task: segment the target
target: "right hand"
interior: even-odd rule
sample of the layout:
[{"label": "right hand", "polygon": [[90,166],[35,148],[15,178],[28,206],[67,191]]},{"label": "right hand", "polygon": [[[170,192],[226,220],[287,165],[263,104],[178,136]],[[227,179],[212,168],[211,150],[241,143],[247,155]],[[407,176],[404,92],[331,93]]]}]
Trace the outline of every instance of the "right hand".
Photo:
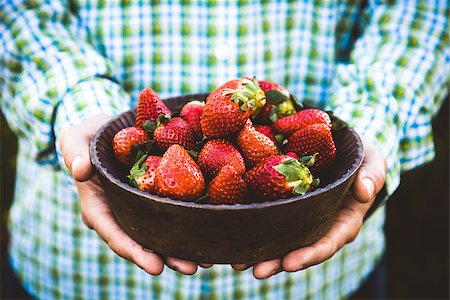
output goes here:
[{"label": "right hand", "polygon": [[122,230],[114,216],[106,198],[103,190],[91,164],[89,152],[89,144],[91,139],[100,127],[112,117],[108,115],[103,114],[93,116],[78,125],[67,128],[61,135],[60,144],[62,154],[66,165],[72,175],[76,185],[80,202],[83,222],[91,229],[95,230],[114,252],[120,256],[132,262],[151,275],[158,275],[162,273],[165,264],[172,269],[186,275],[193,275],[197,270],[197,266],[206,267],[210,267],[210,264],[198,264],[194,262],[179,259],[171,257],[163,257],[144,247],[137,243]]}]

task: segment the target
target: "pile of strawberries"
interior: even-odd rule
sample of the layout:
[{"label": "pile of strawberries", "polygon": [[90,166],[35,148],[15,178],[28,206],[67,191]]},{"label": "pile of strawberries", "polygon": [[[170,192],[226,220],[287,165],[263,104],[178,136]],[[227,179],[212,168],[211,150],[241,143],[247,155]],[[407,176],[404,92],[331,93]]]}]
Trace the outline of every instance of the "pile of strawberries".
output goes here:
[{"label": "pile of strawberries", "polygon": [[286,89],[276,83],[248,78],[233,79],[219,87],[207,97],[206,103],[195,100],[187,103],[176,112],[171,112],[152,89],[148,88],[141,91],[138,103],[135,126],[122,129],[113,137],[113,150],[118,161],[131,169],[128,177],[131,185],[142,191],[178,200],[214,204],[232,204],[271,201],[306,193],[316,188],[319,183],[318,174],[329,169],[335,160],[336,150],[332,135],[332,124],[329,116],[326,112],[316,109],[303,109]]}]

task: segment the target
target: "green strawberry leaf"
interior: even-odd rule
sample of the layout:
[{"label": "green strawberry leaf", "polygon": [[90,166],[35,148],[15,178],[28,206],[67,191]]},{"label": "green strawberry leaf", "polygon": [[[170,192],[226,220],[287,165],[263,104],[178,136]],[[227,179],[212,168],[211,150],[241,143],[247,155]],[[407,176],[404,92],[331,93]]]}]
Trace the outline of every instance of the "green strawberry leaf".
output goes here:
[{"label": "green strawberry leaf", "polygon": [[339,119],[338,119],[332,122],[332,131],[338,131],[343,129],[346,128],[351,127],[346,122]]},{"label": "green strawberry leaf", "polygon": [[145,174],[145,173],[148,168],[148,166],[143,164],[148,157],[148,155],[143,155],[133,166],[130,170],[130,174],[128,177],[128,178],[133,179],[141,176]]},{"label": "green strawberry leaf", "polygon": [[136,178],[131,178],[130,180],[130,184],[132,187],[139,188],[139,187],[135,179]]},{"label": "green strawberry leaf", "polygon": [[171,114],[162,115],[162,113],[157,119],[156,123],[156,127],[161,126],[159,125],[164,124],[168,122],[171,118]]},{"label": "green strawberry leaf", "polygon": [[315,178],[312,183],[312,184],[314,187],[318,187],[320,184],[320,179],[319,178]]},{"label": "green strawberry leaf", "polygon": [[[171,115],[172,119],[174,117],[179,117],[182,109],[183,108],[185,104],[181,104],[179,105],[174,109],[176,110],[173,110]],[[188,101],[192,101],[194,100],[190,100]]]},{"label": "green strawberry leaf", "polygon": [[308,167],[312,166],[315,162],[316,158],[318,154],[319,153],[315,153],[315,154],[311,156],[302,156],[299,160],[299,162]]},{"label": "green strawberry leaf", "polygon": [[277,105],[289,99],[289,97],[283,93],[277,90],[270,90],[265,92],[266,99],[266,103],[274,105]]},{"label": "green strawberry leaf", "polygon": [[309,189],[309,184],[305,184],[307,185],[297,185],[293,190],[293,194],[298,195],[302,195],[306,194],[306,193]]},{"label": "green strawberry leaf", "polygon": [[280,144],[284,142],[283,141],[285,140],[285,137],[281,134],[276,134],[275,137],[276,141]]},{"label": "green strawberry leaf", "polygon": [[149,120],[148,120],[143,123],[143,128],[147,134],[151,137],[153,137],[154,130],[156,129],[157,125]]},{"label": "green strawberry leaf", "polygon": [[292,194],[298,194],[303,195],[309,190],[310,186],[314,181],[314,179],[308,167],[303,164],[297,160],[293,158],[289,158],[284,161],[280,164],[273,167],[276,170],[281,174],[285,176],[285,179],[289,186],[293,187]]},{"label": "green strawberry leaf", "polygon": [[193,201],[194,203],[203,204],[207,203],[208,202],[204,200],[208,199],[208,197],[205,193],[205,195],[201,196]]},{"label": "green strawberry leaf", "polygon": [[298,111],[304,108],[304,106],[302,102],[298,100],[298,98],[292,93],[290,93],[290,99],[293,103],[294,106],[297,111]]},{"label": "green strawberry leaf", "polygon": [[186,150],[191,157],[196,161],[197,161],[199,153],[199,152],[191,150]]}]

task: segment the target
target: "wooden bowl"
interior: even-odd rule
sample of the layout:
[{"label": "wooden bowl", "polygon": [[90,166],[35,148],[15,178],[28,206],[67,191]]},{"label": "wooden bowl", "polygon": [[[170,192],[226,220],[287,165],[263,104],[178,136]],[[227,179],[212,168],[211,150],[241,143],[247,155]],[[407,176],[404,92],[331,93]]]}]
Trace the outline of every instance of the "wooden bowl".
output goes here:
[{"label": "wooden bowl", "polygon": [[[173,200],[142,192],[128,185],[126,177],[129,171],[120,166],[113,155],[112,144],[113,137],[120,129],[134,125],[135,117],[135,110],[130,110],[109,121],[96,134],[91,142],[91,159],[118,222],[125,232],[141,245],[160,254],[203,263],[254,263],[281,257],[294,249],[312,244],[327,232],[336,214],[346,193],[353,181],[357,170],[363,161],[363,148],[360,138],[353,129],[346,128],[333,134],[337,149],[336,161],[332,174],[327,174],[326,185],[304,195],[271,202],[218,206]],[[164,101],[171,110],[192,99],[205,100],[207,94],[196,94],[166,99]]]}]

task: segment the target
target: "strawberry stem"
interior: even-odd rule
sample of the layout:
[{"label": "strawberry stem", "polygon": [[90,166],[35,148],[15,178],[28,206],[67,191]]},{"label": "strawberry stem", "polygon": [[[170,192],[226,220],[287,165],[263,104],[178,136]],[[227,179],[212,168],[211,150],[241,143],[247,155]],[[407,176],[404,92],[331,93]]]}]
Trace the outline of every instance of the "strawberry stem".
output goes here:
[{"label": "strawberry stem", "polygon": [[[292,188],[292,193],[296,195],[298,194],[303,195],[309,190],[314,181],[313,175],[311,173],[308,167],[300,161],[293,158],[289,158],[284,161],[280,165],[272,167],[282,175],[284,175],[288,186]],[[315,159],[315,154],[306,161],[308,164]]]},{"label": "strawberry stem", "polygon": [[229,88],[225,89],[222,94],[223,96],[231,94],[231,98],[233,102],[237,103],[241,109],[241,111],[245,112],[249,109],[254,110],[255,113],[266,104],[266,99],[265,94],[260,87],[258,82],[254,76],[253,81],[246,82],[240,90],[229,89]]},{"label": "strawberry stem", "polygon": [[146,160],[148,157],[148,155],[142,155],[142,156],[133,166],[130,170],[130,175],[128,175],[128,177],[130,180],[130,182],[134,179],[143,175],[144,175],[148,168],[148,166],[143,164]]}]

